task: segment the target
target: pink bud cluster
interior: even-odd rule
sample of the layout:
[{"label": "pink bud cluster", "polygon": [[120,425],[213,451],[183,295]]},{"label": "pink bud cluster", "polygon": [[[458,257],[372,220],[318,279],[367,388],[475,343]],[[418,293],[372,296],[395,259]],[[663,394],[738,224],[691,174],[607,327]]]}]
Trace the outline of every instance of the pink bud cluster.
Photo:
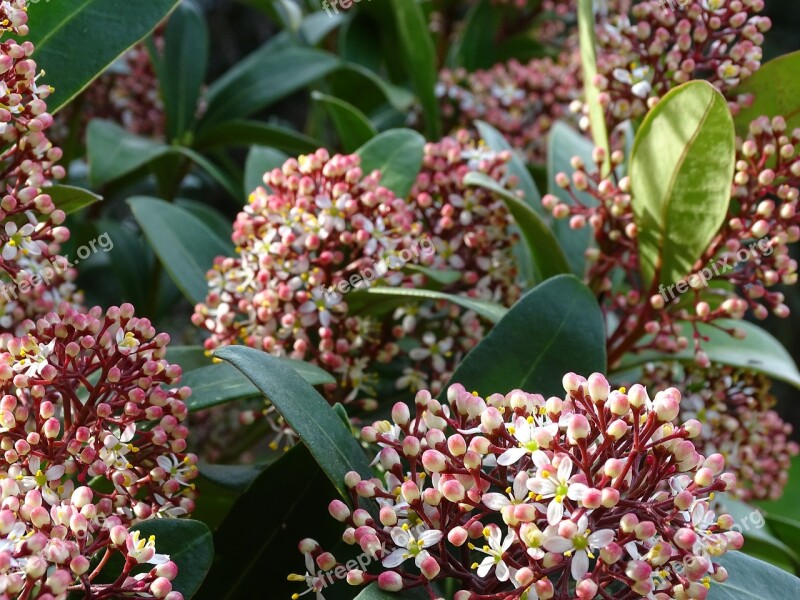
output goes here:
[{"label": "pink bud cluster", "polygon": [[[137,135],[161,140],[165,138],[166,118],[157,75],[148,50],[145,44],[138,44],[127,51],[118,61],[115,68],[105,72],[87,88],[83,96],[79,117],[84,129],[92,119],[103,119],[112,121],[120,125],[130,132]],[[58,116],[57,123],[60,127],[60,136],[66,136],[69,119],[74,118],[72,104]],[[159,27],[153,34],[152,40],[158,52],[162,54],[164,43],[163,27]]]},{"label": "pink bud cluster", "polygon": [[442,113],[452,126],[469,126],[476,118],[485,121],[503,133],[513,147],[523,152],[529,162],[545,162],[548,132],[555,120],[570,117],[569,104],[580,96],[580,63],[576,52],[566,51],[556,60],[549,58],[537,58],[523,64],[515,60],[494,65],[491,69],[469,73],[462,69],[441,71],[435,92],[441,100]]},{"label": "pink bud cluster", "polygon": [[[502,201],[481,189],[467,188],[463,179],[470,170],[485,173],[510,186],[513,182],[504,171],[509,155],[494,153],[462,133],[425,147],[424,162],[408,201],[380,186],[380,173],[363,174],[358,155],[331,157],[325,149],[289,162],[264,175],[265,186],[254,191],[250,204],[236,219],[232,238],[237,247],[237,257],[219,257],[208,275],[211,290],[205,302],[196,306],[193,323],[212,332],[205,346],[210,349],[238,342],[278,355],[314,362],[336,375],[340,384],[326,388],[330,402],[343,401],[367,408],[374,407],[375,364],[401,360],[404,371],[398,387],[441,386],[460,357],[483,336],[483,326],[474,312],[443,304],[421,303],[401,306],[386,318],[349,309],[350,295],[336,291],[355,274],[371,270],[374,277],[368,285],[439,286],[443,291],[511,305],[519,295],[511,252],[516,237],[510,233],[511,219]],[[399,265],[397,258],[425,240],[429,250],[415,253],[412,260]],[[412,349],[403,352],[393,339],[403,337],[414,340]],[[376,268],[382,261],[388,270]]]},{"label": "pink bud cluster", "polygon": [[[0,294],[0,331],[13,331],[25,317],[35,318],[55,309],[59,302],[67,301],[79,304],[81,299],[73,284],[75,272],[63,266],[64,259],[58,256],[60,244],[69,238],[69,231],[63,225],[66,214],[55,206],[46,189],[53,179],[61,179],[65,173],[63,167],[55,164],[63,153],[48,140],[47,133],[53,122],[45,101],[53,89],[37,81],[41,75],[32,56],[35,47],[29,42],[20,43],[7,37],[0,45],[0,135],[5,149],[0,159],[0,176],[3,186],[0,205],[0,291],[11,288],[12,292]],[[0,3],[0,30],[25,35],[28,29],[25,2],[15,0]],[[45,268],[53,271],[52,260],[61,265],[61,274],[50,273],[49,283],[42,283],[41,275]],[[18,288],[25,289],[24,293],[18,293]]]},{"label": "pink bud cluster", "polygon": [[565,396],[549,398],[516,390],[483,398],[457,384],[448,388],[446,405],[437,401],[426,390],[417,393],[414,415],[404,403],[395,404],[389,420],[363,428],[361,438],[378,446],[375,461],[383,475],[365,480],[354,472],[345,477],[353,505],[373,500],[373,510],[353,509],[338,499],[329,504],[331,516],[347,525],[342,540],[381,562],[383,569],[377,574],[340,563],[310,539],[301,544],[309,572],[292,580],[304,579],[310,590],[319,591],[321,571],[345,568],[348,583],[359,585],[375,582],[387,592],[423,586],[434,599],[431,582],[443,579],[456,580],[455,600],[533,597],[541,599],[646,598],[705,599],[712,582],[726,580],[726,570],[714,561],[728,550],[737,549],[744,543],[729,515],[715,516],[709,505],[716,492],[735,488],[735,476],[724,472],[723,455],[700,456],[691,440],[701,434],[702,424],[695,420],[673,424],[680,411],[681,394],[675,387],[658,392],[652,399],[641,384],[613,391],[604,376],[594,373],[587,380],[571,372],[563,377]]},{"label": "pink bud cluster", "polygon": [[764,0],[706,0],[683,3],[674,2],[677,10],[671,10],[666,2],[659,0],[636,1],[620,0],[599,18],[596,30],[599,48],[597,84],[601,90],[600,101],[606,108],[608,119],[614,124],[642,116],[661,97],[672,88],[693,79],[706,79],[728,97],[732,110],[737,111],[739,103],[748,103],[750,99],[738,96],[733,92],[740,83],[761,67],[763,36],[771,27],[770,18],[758,15],[764,8]]},{"label": "pink bud cluster", "polygon": [[[147,319],[136,318],[131,304],[110,308],[104,315],[98,306],[84,314],[64,304],[57,311],[24,323],[24,336],[0,335],[0,449],[3,453],[0,462],[0,533],[0,588],[12,597],[27,598],[35,587],[43,585],[38,598],[66,598],[68,591],[80,589],[89,598],[106,598],[114,594],[136,592],[146,598],[181,599],[181,594],[170,589],[178,568],[165,557],[155,555],[154,542],[141,540],[129,527],[152,517],[177,517],[194,509],[192,480],[197,476],[196,456],[185,453],[188,387],[176,388],[182,369],[164,360],[168,335],[157,334]],[[124,570],[112,585],[92,583],[110,556],[119,551],[125,558]],[[157,565],[147,572],[134,576],[131,569],[145,562]],[[91,564],[94,559],[103,559],[95,569]]]},{"label": "pink bud cluster", "polygon": [[[615,272],[636,273],[639,267],[637,231],[633,216],[630,178],[613,175],[605,178],[599,176],[605,155],[601,149],[595,149],[591,167],[575,156],[572,160],[573,174],[557,173],[555,183],[569,194],[572,202],[567,203],[548,193],[541,201],[556,219],[568,219],[571,229],[591,226],[595,244],[585,253],[589,262],[587,277],[591,288],[604,293],[604,311],[617,313],[621,323],[608,340],[610,356],[615,361],[625,352],[651,348],[670,353],[688,347],[689,339],[683,335],[677,321],[690,322],[698,365],[707,366],[709,361],[702,349],[702,338],[695,323],[710,323],[725,318],[741,319],[749,309],[760,320],[771,314],[785,318],[789,313],[783,293],[769,289],[779,284],[790,285],[797,281],[797,262],[790,256],[789,245],[800,239],[798,200],[800,196],[800,159],[796,147],[800,140],[800,128],[789,135],[784,118],[760,118],[751,123],[749,137],[737,142],[737,163],[732,188],[732,197],[725,222],[695,265],[693,273],[704,271],[708,286],[698,277],[688,279],[689,287],[685,295],[663,286],[646,290],[638,278],[626,276],[624,287],[611,288]],[[610,158],[614,168],[625,159],[621,151],[614,151]],[[727,329],[733,335],[741,335],[737,330]],[[595,201],[590,204],[585,199],[586,194]]]},{"label": "pink bud cluster", "polygon": [[787,482],[792,457],[797,455],[800,449],[797,443],[791,440],[792,426],[782,420],[774,409],[777,400],[771,393],[772,381],[764,375],[747,370],[715,365],[705,368],[692,365],[649,365],[644,375],[644,381],[653,386],[676,385],[688,391],[681,404],[680,419],[696,419],[702,423],[702,433],[692,441],[701,453],[720,453],[725,456],[728,467],[737,477],[737,487],[733,493],[743,500],[776,499],[782,495]]}]

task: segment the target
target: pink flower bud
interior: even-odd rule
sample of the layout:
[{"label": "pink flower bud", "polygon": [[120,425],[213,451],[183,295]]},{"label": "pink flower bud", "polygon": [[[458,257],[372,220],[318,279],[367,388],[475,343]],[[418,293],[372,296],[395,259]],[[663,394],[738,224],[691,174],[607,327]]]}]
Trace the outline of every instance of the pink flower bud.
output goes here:
[{"label": "pink flower bud", "polygon": [[401,493],[404,500],[410,504],[419,500],[420,496],[420,491],[417,485],[414,481],[409,480],[404,482],[401,486]]},{"label": "pink flower bud", "polygon": [[345,503],[338,499],[332,501],[329,505],[328,509],[331,516],[338,521],[345,522],[351,514],[349,509]]},{"label": "pink flower bud", "polygon": [[348,572],[346,578],[347,584],[355,586],[362,585],[364,582],[364,572],[360,570],[356,569]]},{"label": "pink flower bud", "polygon": [[590,579],[584,579],[577,584],[575,591],[576,597],[582,600],[590,600],[594,599],[598,591],[598,587],[596,583]]},{"label": "pink flower bud", "polygon": [[630,405],[634,408],[642,408],[649,399],[646,389],[641,384],[634,384],[628,391],[627,395]]},{"label": "pink flower bud", "polygon": [[581,414],[574,414],[570,420],[568,425],[567,432],[571,442],[575,443],[575,441],[587,438],[591,432],[591,427],[587,418]]},{"label": "pink flower bud", "polygon": [[422,456],[422,463],[426,470],[432,473],[438,473],[444,471],[447,467],[447,459],[445,455],[436,450],[426,450]]},{"label": "pink flower bud", "polygon": [[705,487],[711,485],[714,479],[714,474],[712,470],[706,467],[702,467],[695,473],[694,480],[697,485],[701,487]]},{"label": "pink flower bud", "polygon": [[591,399],[595,402],[603,402],[608,398],[610,391],[610,385],[606,378],[601,373],[592,373],[588,379],[588,389]]},{"label": "pink flower bud", "polygon": [[673,537],[675,544],[682,549],[687,550],[691,549],[697,540],[697,536],[693,530],[685,527],[677,530]]},{"label": "pink flower bud", "polygon": [[392,592],[396,592],[403,589],[403,582],[401,577],[399,574],[392,571],[385,572],[382,572],[378,577],[378,585],[381,590]]},{"label": "pink flower bud", "polygon": [[432,556],[428,556],[423,560],[419,566],[420,570],[424,577],[430,580],[434,579],[439,573],[441,569],[436,559]]},{"label": "pink flower bud", "polygon": [[488,433],[492,433],[504,426],[504,421],[500,412],[495,407],[488,407],[481,415],[481,424],[484,431]]},{"label": "pink flower bud", "polygon": [[392,409],[391,414],[392,421],[398,425],[405,426],[410,420],[410,412],[408,406],[401,402],[399,402],[394,405]]},{"label": "pink flower bud", "polygon": [[620,493],[617,489],[613,488],[603,488],[601,492],[601,505],[607,508],[611,508],[615,506],[619,503],[620,497]]}]

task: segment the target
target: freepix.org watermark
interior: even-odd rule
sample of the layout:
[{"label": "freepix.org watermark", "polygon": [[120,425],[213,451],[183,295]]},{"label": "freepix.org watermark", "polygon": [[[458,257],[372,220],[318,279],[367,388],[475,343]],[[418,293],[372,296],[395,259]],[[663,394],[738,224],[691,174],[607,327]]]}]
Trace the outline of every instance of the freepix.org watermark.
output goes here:
[{"label": "freepix.org watermark", "polygon": [[[351,8],[355,4],[360,2],[363,0],[323,0],[321,6],[327,13],[329,17],[333,17],[334,14],[338,15],[340,6],[345,11]],[[370,0],[364,0],[369,2]]]},{"label": "freepix.org watermark", "polygon": [[327,306],[334,306],[340,302],[343,295],[353,290],[369,288],[376,279],[384,276],[388,271],[402,269],[406,264],[415,261],[424,256],[430,256],[436,252],[435,246],[429,235],[415,241],[411,246],[392,253],[380,261],[372,261],[371,265],[363,267],[357,272],[351,274],[349,278],[343,279],[333,286],[327,287],[319,286],[312,291],[312,298],[317,299],[324,297]]},{"label": "freepix.org watermark", "polygon": [[[729,255],[715,261],[709,261],[709,265],[669,286],[659,285],[659,292],[665,303],[675,299],[677,295],[685,293],[690,289],[699,289],[703,287],[708,287],[710,280],[735,269],[739,265],[746,262],[758,254],[765,256],[771,255],[773,251],[769,239],[765,237],[746,246],[742,246],[734,255]],[[737,262],[732,262],[735,258]]]},{"label": "freepix.org watermark", "polygon": [[49,261],[36,272],[21,271],[15,283],[9,284],[0,284],[0,296],[7,302],[17,299],[19,295],[25,295],[43,283],[49,285],[52,280],[98,251],[109,252],[115,247],[109,233],[105,232],[76,249],[77,258],[70,261],[68,253]]}]

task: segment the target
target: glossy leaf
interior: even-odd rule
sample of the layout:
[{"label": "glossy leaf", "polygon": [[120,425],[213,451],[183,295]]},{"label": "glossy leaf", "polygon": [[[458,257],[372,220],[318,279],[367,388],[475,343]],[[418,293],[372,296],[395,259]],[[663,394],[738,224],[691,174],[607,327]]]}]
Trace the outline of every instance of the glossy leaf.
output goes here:
[{"label": "glossy leaf", "polygon": [[426,600],[428,597],[422,589],[418,588],[411,590],[407,590],[400,593],[392,593],[381,590],[378,586],[376,581],[366,587],[356,596],[354,600]]},{"label": "glossy leaf", "polygon": [[263,177],[265,174],[275,168],[279,168],[289,157],[285,154],[273,148],[253,146],[248,154],[245,164],[244,188],[247,194],[251,194],[256,188],[264,186]]},{"label": "glossy leaf", "polygon": [[391,190],[399,197],[407,196],[413,185],[421,168],[424,152],[425,139],[417,132],[407,129],[392,129],[379,134],[356,151],[361,158],[361,167],[365,174],[378,169],[382,174],[381,185]]},{"label": "glossy leaf", "polygon": [[[297,445],[265,469],[237,500],[215,532],[215,562],[195,600],[236,600],[259,597],[288,598],[293,594],[305,591],[305,584],[287,581],[286,574],[305,570],[302,554],[297,553],[297,544],[299,540],[312,535],[323,547],[331,547],[341,536],[341,523],[327,516],[327,505],[336,496],[336,491],[312,458],[304,445]],[[268,591],[254,595],[254,590],[264,590],[264,582],[268,580]],[[270,577],[278,573],[281,577]]]},{"label": "glossy leaf", "polygon": [[552,231],[532,208],[517,196],[499,185],[494,179],[482,173],[472,172],[465,176],[464,181],[466,185],[480,186],[494,193],[503,199],[509,211],[512,215],[524,238],[533,260],[534,272],[537,281],[543,281],[551,277],[569,272],[569,265],[563,252]]},{"label": "glossy leaf", "polygon": [[128,200],[130,207],[146,238],[174,283],[193,304],[201,302],[205,299],[208,289],[205,275],[212,266],[215,257],[229,254],[229,245],[219,238],[199,219],[185,209],[154,198],[139,196]]},{"label": "glossy leaf", "polygon": [[51,2],[28,2],[28,23],[30,32],[27,38],[35,47],[33,57],[39,69],[43,69],[47,72],[46,83],[56,88],[47,100],[48,112],[55,113],[79,93],[130,47],[146,36],[177,4],[179,0],[139,0],[132,2],[125,0],[55,0]]},{"label": "glossy leaf", "polygon": [[797,75],[800,70],[800,50],[777,57],[764,64],[735,90],[735,94],[754,94],[753,104],[747,107],[740,102],[740,109],[735,119],[737,133],[742,136],[747,135],[749,123],[763,115],[770,117],[781,116],[786,119],[788,133],[800,125],[800,80]]},{"label": "glossy leaf", "polygon": [[[188,386],[192,389],[192,394],[187,400],[187,405],[190,411],[195,412],[232,401],[261,395],[260,391],[239,370],[228,364],[223,363],[206,366],[184,373],[180,384]],[[319,385],[329,383],[335,383],[335,379],[328,373],[319,367],[305,362],[281,358],[310,385]]]},{"label": "glossy leaf", "polygon": [[325,145],[323,142],[284,126],[275,124],[249,120],[238,120],[228,121],[218,126],[209,128],[198,135],[196,139],[196,147],[202,149],[213,148],[223,146],[238,146],[247,147],[253,144],[257,145],[273,147],[291,154],[309,153]]},{"label": "glossy leaf", "polygon": [[610,171],[608,132],[605,119],[605,108],[598,100],[600,91],[594,81],[597,74],[597,65],[595,31],[595,14],[593,0],[578,0],[578,24],[580,44],[580,51],[586,103],[589,107],[589,115],[592,136],[595,146],[602,148],[606,151],[606,158],[604,164],[604,174]]},{"label": "glossy leaf", "polygon": [[[553,194],[566,204],[574,204],[573,200],[568,192],[556,184],[555,178],[558,173],[562,172],[570,176],[574,170],[570,162],[573,156],[579,156],[587,165],[592,163],[592,154],[593,146],[591,141],[563,121],[557,121],[550,130],[547,155],[548,165],[548,193]],[[585,251],[592,242],[592,232],[590,226],[579,230],[571,229],[566,218],[552,221],[552,228],[564,251],[573,273],[582,278],[585,271]],[[575,192],[581,203],[590,207],[597,206],[597,201],[586,192]]]},{"label": "glossy leaf", "polygon": [[170,152],[170,147],[150,139],[134,135],[115,123],[102,120],[92,120],[87,129],[87,152],[89,164],[89,178],[92,184],[99,186],[119,178],[133,172],[154,160]]},{"label": "glossy leaf", "polygon": [[468,297],[445,293],[432,290],[395,287],[371,287],[359,293],[370,295],[389,296],[400,298],[405,298],[409,301],[444,300],[461,306],[476,313],[492,322],[497,322],[506,314],[508,309],[498,304],[474,299]]},{"label": "glossy leaf", "polygon": [[726,100],[713,86],[703,81],[693,81],[673,89],[648,114],[637,133],[631,157],[630,172],[634,218],[637,225],[642,274],[647,288],[659,272],[659,282],[668,285],[687,276],[723,223],[729,203],[735,161],[734,126]]},{"label": "glossy leaf", "polygon": [[506,393],[516,388],[549,396],[564,394],[561,382],[564,374],[571,371],[587,376],[593,372],[606,372],[605,330],[602,313],[591,291],[572,275],[561,275],[547,280],[523,296],[462,361],[451,378],[450,383],[461,383],[470,391],[476,390],[481,394]]},{"label": "glossy leaf", "polygon": [[727,570],[729,577],[727,581],[720,583],[712,583],[706,600],[783,600],[800,597],[800,579],[774,566],[739,552],[728,552],[721,557],[714,559]]},{"label": "glossy leaf", "polygon": [[272,403],[309,449],[312,455],[343,497],[347,497],[347,490],[343,480],[348,471],[357,471],[363,476],[370,476],[369,462],[359,445],[324,398],[293,369],[283,361],[260,350],[241,346],[230,346],[217,349],[213,355],[230,363],[245,375]]},{"label": "glossy leaf", "polygon": [[114,251],[108,253],[111,262],[110,268],[118,284],[123,297],[115,301],[128,301],[137,306],[147,303],[150,272],[154,256],[148,250],[137,231],[132,227],[111,219],[102,219],[97,221],[97,227],[99,231],[108,233],[114,245]]},{"label": "glossy leaf", "polygon": [[57,208],[62,210],[67,214],[71,214],[104,199],[103,197],[88,190],[83,188],[67,185],[62,185],[58,184],[45,188],[43,192],[50,196],[53,202]]},{"label": "glossy leaf", "polygon": [[247,117],[265,108],[271,104],[303,88],[324,76],[340,65],[340,60],[331,54],[315,49],[308,48],[288,47],[277,52],[263,46],[238,63],[223,76],[209,87],[207,95],[208,108],[201,121],[204,127],[225,121]]},{"label": "glossy leaf", "polygon": [[530,172],[517,151],[513,149],[504,136],[497,130],[487,123],[477,120],[475,124],[482,140],[493,150],[497,152],[507,151],[512,155],[508,165],[508,173],[518,179],[517,188],[523,192],[523,198],[528,205],[543,218],[547,218],[547,213],[541,205],[541,195]]},{"label": "glossy leaf", "polygon": [[171,561],[175,562],[178,567],[178,576],[171,582],[174,590],[181,592],[185,599],[189,600],[194,596],[208,573],[214,556],[214,546],[211,532],[205,524],[199,521],[188,519],[150,519],[134,526],[132,530],[138,530],[142,539],[146,539],[151,535],[155,536],[157,552],[169,555]]},{"label": "glossy leaf", "polygon": [[170,18],[166,29],[163,65],[163,72],[160,81],[166,115],[168,139],[176,139],[189,129],[194,121],[200,92],[204,81],[209,49],[208,32],[203,14],[193,1],[184,0]]},{"label": "glossy leaf", "polygon": [[457,43],[452,46],[449,63],[454,67],[462,67],[471,72],[481,69],[488,69],[494,64],[495,36],[494,26],[495,14],[490,0],[479,0],[470,10],[465,20],[465,24]]},{"label": "glossy leaf", "polygon": [[388,0],[392,9],[401,45],[399,50],[407,67],[407,71],[419,98],[422,109],[426,132],[429,139],[438,139],[441,135],[441,129],[438,100],[434,91],[437,80],[437,68],[435,47],[429,31],[427,20],[421,7],[416,0]]},{"label": "glossy leaf", "polygon": [[[737,339],[716,327],[704,324],[698,324],[698,330],[707,340],[702,343],[703,349],[708,355],[711,362],[742,368],[762,373],[774,379],[781,380],[800,389],[800,374],[793,358],[780,342],[764,329],[748,321],[719,319],[714,322],[717,326],[727,329],[734,328],[743,330],[746,334],[743,340]],[[693,349],[688,348],[677,353],[667,354],[650,351],[626,355],[619,366],[620,370],[644,364],[648,362],[659,362],[669,360],[691,363],[695,361]]]},{"label": "glossy leaf", "polygon": [[234,250],[234,245],[230,240],[232,228],[228,218],[214,208],[205,203],[199,201],[182,198],[175,199],[175,204],[187,210],[200,220],[213,231],[220,240],[229,244],[231,254]]},{"label": "glossy leaf", "polygon": [[377,135],[377,131],[367,117],[356,107],[342,100],[329,95],[318,92],[312,92],[312,99],[324,106],[328,112],[344,151],[348,153],[354,152],[361,146]]}]

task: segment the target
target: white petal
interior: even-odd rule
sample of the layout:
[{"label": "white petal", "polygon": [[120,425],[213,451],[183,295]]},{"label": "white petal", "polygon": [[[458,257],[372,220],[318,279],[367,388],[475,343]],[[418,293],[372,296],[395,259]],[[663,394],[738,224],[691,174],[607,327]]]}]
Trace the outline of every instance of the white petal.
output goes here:
[{"label": "white petal", "polygon": [[515,463],[521,459],[527,452],[526,449],[519,447],[515,448],[509,448],[499,456],[497,460],[497,464],[503,466],[507,466]]},{"label": "white petal", "polygon": [[569,486],[567,495],[570,499],[574,500],[579,501],[583,499],[590,488],[582,483],[576,483]]},{"label": "white petal", "polygon": [[382,564],[384,567],[391,568],[399,566],[405,560],[403,557],[404,551],[403,549],[399,549],[394,551],[388,555],[382,560]]},{"label": "white petal", "polygon": [[553,552],[561,554],[572,549],[573,547],[572,541],[560,536],[553,536],[545,540],[543,545],[549,552]]},{"label": "white petal", "polygon": [[423,544],[422,547],[425,548],[432,546],[438,543],[443,537],[442,531],[436,530],[430,530],[424,532],[420,535],[418,539]]},{"label": "white petal", "polygon": [[59,479],[62,477],[66,469],[64,465],[54,465],[49,467],[45,473],[46,479],[47,481],[51,481]]},{"label": "white petal", "polygon": [[494,561],[493,557],[487,556],[480,564],[477,570],[477,575],[482,578],[485,577],[494,565]]},{"label": "white petal", "polygon": [[5,260],[11,260],[16,256],[17,252],[17,247],[6,244],[3,249],[2,254],[2,258]]},{"label": "white petal", "polygon": [[548,524],[552,525],[556,525],[562,520],[564,512],[563,504],[554,500],[549,503],[547,513]]},{"label": "white petal", "polygon": [[509,570],[507,566],[504,561],[500,561],[496,566],[495,575],[499,581],[507,581],[510,576]]},{"label": "white petal", "polygon": [[572,558],[571,571],[572,576],[576,581],[581,579],[588,572],[589,566],[589,559],[585,551],[581,550],[582,551],[576,551]]},{"label": "white petal", "polygon": [[610,529],[603,529],[594,532],[588,536],[588,541],[591,546],[595,548],[604,548],[613,542],[614,538],[614,531]]},{"label": "white petal", "polygon": [[573,467],[571,460],[566,456],[562,455],[562,459],[558,466],[557,473],[557,477],[559,481],[564,482],[568,480],[571,475]]},{"label": "white petal", "polygon": [[411,534],[407,531],[400,527],[395,527],[391,530],[390,534],[395,544],[404,548],[407,548],[412,538]]}]

